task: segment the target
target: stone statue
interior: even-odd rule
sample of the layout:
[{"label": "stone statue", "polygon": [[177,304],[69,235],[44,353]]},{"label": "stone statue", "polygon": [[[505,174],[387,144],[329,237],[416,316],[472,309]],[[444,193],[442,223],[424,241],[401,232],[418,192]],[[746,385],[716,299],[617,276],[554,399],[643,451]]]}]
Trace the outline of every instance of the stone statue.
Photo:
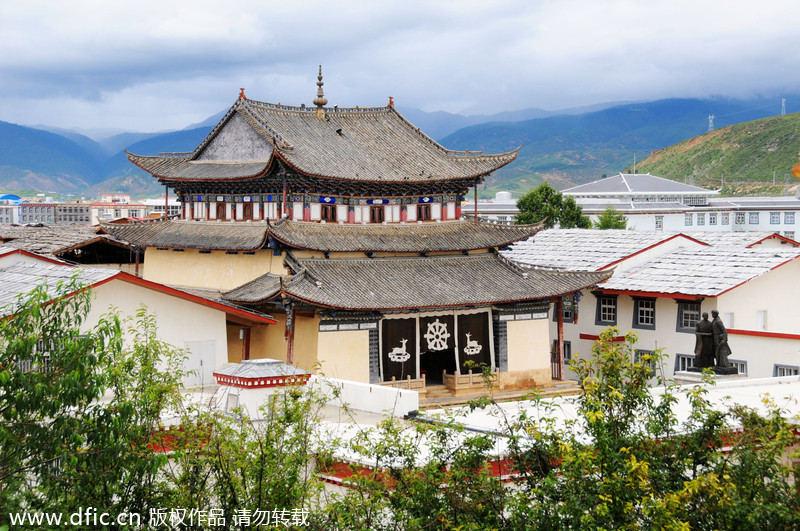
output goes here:
[{"label": "stone statue", "polygon": [[712,310],[712,326],[713,338],[715,349],[716,367],[726,368],[731,367],[728,357],[731,353],[728,343],[728,336],[727,331],[722,321],[719,317],[719,312],[716,310]]},{"label": "stone statue", "polygon": [[708,312],[702,313],[702,320],[698,321],[696,325],[696,341],[694,366],[700,368],[713,367],[715,363],[715,344],[712,324],[708,319]]}]

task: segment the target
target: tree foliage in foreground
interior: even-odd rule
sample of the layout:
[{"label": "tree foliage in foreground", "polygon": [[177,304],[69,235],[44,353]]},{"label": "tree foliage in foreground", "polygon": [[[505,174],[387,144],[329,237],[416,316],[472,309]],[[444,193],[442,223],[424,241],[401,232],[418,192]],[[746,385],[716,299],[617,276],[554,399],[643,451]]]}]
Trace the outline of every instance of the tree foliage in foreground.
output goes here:
[{"label": "tree foliage in foreground", "polygon": [[564,197],[548,183],[545,182],[521,197],[517,202],[518,213],[515,219],[518,224],[531,224],[544,221],[544,228],[551,228],[557,225],[561,228],[591,228],[591,223],[588,217],[583,215],[581,207],[570,197]]},{"label": "tree foliage in foreground", "polygon": [[[659,364],[661,353],[648,354],[636,361],[635,335],[628,334],[624,343],[612,341],[619,331],[611,328],[602,334],[589,359],[575,361],[573,368],[580,378],[584,394],[576,398],[577,416],[561,425],[556,420],[555,403],[534,398],[537,411],[510,416],[488,400],[470,405],[496,415],[501,434],[471,434],[444,417],[438,425],[422,424],[409,429],[392,420],[385,423],[376,435],[359,437],[350,444],[370,460],[372,473],[354,476],[349,492],[328,499],[327,529],[791,529],[800,527],[800,494],[792,481],[794,470],[781,459],[798,440],[792,425],[770,399],[765,398],[766,416],[742,407],[729,408],[709,403],[702,387],[681,390],[668,384],[658,393],[651,393],[652,367]],[[501,455],[509,457],[516,481],[508,484],[489,471]],[[680,397],[689,401],[691,412],[687,420],[678,420],[675,407]]]},{"label": "tree foliage in foreground", "polygon": [[[56,298],[41,288],[0,325],[0,525],[8,523],[8,512],[23,510],[68,513],[91,505],[113,514],[175,508],[220,510],[226,523],[213,528],[240,529],[234,516],[272,509],[305,510],[310,528],[330,530],[370,529],[403,530],[432,529],[800,529],[800,496],[786,452],[800,441],[785,413],[767,396],[760,411],[709,402],[703,387],[679,388],[661,381],[659,393],[650,392],[654,367],[660,367],[661,353],[637,355],[633,333],[616,343],[617,329],[604,331],[589,358],[577,359],[572,366],[584,389],[571,406],[533,397],[534,407],[512,413],[487,398],[473,402],[460,413],[479,412],[496,416],[496,431],[474,432],[446,416],[424,423],[387,419],[376,428],[347,434],[346,442],[320,437],[318,414],[323,399],[303,387],[289,388],[264,404],[257,422],[238,409],[225,413],[198,405],[186,407],[181,393],[181,352],[158,341],[153,318],[142,311],[127,325],[112,313],[84,332],[90,294]],[[345,489],[325,489],[316,475],[334,464],[337,454],[357,463]],[[688,400],[690,415],[679,419],[676,404]],[[178,420],[173,430],[161,425],[167,416]],[[563,422],[556,408],[572,408]],[[74,293],[78,286],[66,286],[59,294]]]}]

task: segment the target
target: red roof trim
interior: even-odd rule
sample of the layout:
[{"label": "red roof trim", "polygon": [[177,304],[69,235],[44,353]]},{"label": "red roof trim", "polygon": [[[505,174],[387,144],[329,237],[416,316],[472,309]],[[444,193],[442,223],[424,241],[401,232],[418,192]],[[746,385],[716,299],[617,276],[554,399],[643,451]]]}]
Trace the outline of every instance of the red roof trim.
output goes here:
[{"label": "red roof trim", "polygon": [[777,233],[772,234],[767,236],[753,243],[746,246],[746,248],[750,248],[763,242],[767,240],[773,239],[777,239],[784,243],[788,243],[796,247],[800,245],[800,243],[788,238],[784,237]]},{"label": "red roof trim", "polygon": [[72,265],[64,262],[48,258],[44,256],[33,253],[20,249],[14,249],[11,251],[0,254],[0,258],[16,254],[20,254],[29,257],[57,265],[72,267]]},{"label": "red roof trim", "polygon": [[636,291],[617,289],[606,289],[600,288],[600,291],[605,294],[628,295],[632,297],[664,298],[669,298],[694,301],[699,298],[704,297],[716,297],[716,295],[700,295],[669,292],[658,292]]},{"label": "red roof trim", "polygon": [[800,340],[800,334],[794,334],[788,333],[753,330],[737,329],[728,328],[727,331],[730,334],[759,337],[778,338],[783,339]]},{"label": "red roof trim", "polygon": [[799,256],[792,257],[781,263],[767,270],[744,281],[721,292],[716,296],[719,296],[729,292],[761,276],[782,266],[787,264],[792,261],[800,258],[800,254]]},{"label": "red roof trim", "polygon": [[708,246],[708,244],[681,233],[679,233],[637,251],[620,259],[610,263],[596,270],[601,271],[620,263],[632,257],[645,252],[651,249],[661,245],[678,237],[682,237],[700,244],[704,246]]},{"label": "red roof trim", "polygon": [[270,317],[263,316],[228,306],[200,297],[157,283],[139,278],[124,272],[120,272],[102,281],[95,283],[90,287],[96,287],[104,284],[112,280],[116,279],[153,290],[168,295],[172,296],[224,312],[228,315],[232,315],[238,317],[247,321],[262,324],[277,324],[278,321]]}]

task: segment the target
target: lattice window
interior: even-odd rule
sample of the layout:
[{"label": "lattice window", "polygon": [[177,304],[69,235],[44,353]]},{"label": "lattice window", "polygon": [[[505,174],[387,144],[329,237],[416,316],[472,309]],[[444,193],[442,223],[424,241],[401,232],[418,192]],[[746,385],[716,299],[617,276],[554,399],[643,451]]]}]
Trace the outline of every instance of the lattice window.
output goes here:
[{"label": "lattice window", "polygon": [[679,303],[678,316],[678,327],[685,329],[694,329],[696,324],[700,319],[700,303]]},{"label": "lattice window", "polygon": [[635,299],[634,317],[633,326],[637,328],[655,329],[655,299]]}]

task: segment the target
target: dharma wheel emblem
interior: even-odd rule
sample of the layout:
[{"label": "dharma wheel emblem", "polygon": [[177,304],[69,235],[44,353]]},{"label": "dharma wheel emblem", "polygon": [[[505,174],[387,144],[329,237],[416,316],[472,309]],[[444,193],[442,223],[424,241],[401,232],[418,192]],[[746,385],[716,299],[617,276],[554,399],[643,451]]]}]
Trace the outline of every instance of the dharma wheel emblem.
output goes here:
[{"label": "dharma wheel emblem", "polygon": [[437,319],[433,322],[428,324],[426,333],[423,337],[427,340],[427,348],[434,351],[445,350],[447,347],[447,340],[450,336],[449,331],[448,333],[446,323],[442,323]]}]

